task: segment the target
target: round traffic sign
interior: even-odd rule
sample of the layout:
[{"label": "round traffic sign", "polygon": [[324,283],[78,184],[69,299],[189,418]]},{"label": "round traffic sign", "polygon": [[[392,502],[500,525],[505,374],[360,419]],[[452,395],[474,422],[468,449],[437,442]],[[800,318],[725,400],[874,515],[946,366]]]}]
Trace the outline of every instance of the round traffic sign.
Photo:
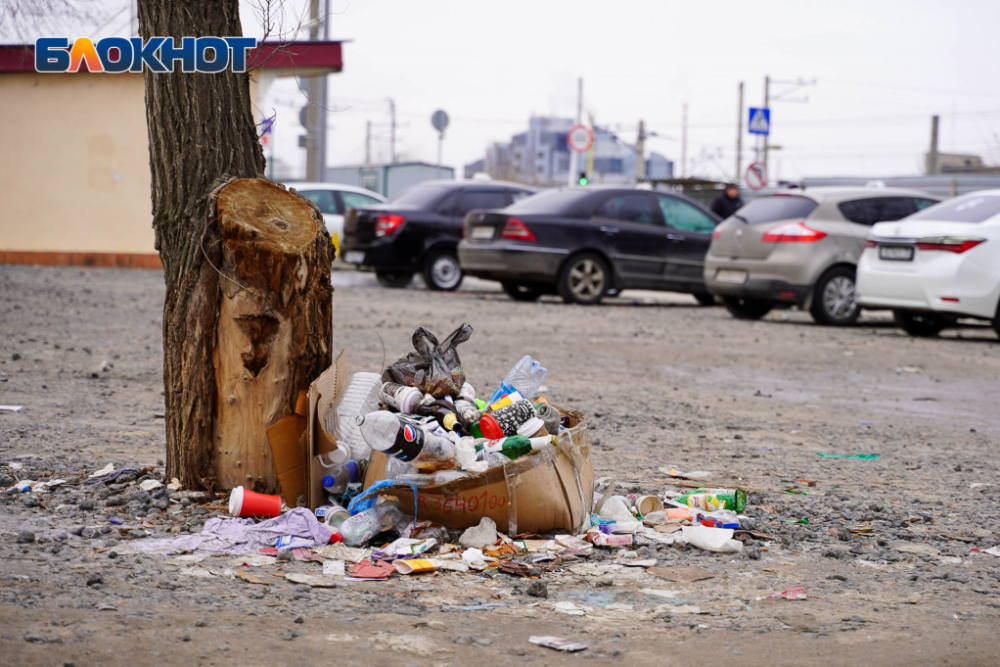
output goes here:
[{"label": "round traffic sign", "polygon": [[767,166],[761,162],[753,162],[747,168],[745,176],[745,180],[748,187],[753,190],[760,190],[766,187],[768,183]]},{"label": "round traffic sign", "polygon": [[449,123],[449,118],[446,112],[442,110],[437,110],[432,115],[431,121],[433,128],[442,133],[443,133]]},{"label": "round traffic sign", "polygon": [[570,149],[576,152],[581,153],[588,151],[593,143],[593,133],[585,126],[581,124],[577,124],[570,129],[567,135],[567,141]]}]

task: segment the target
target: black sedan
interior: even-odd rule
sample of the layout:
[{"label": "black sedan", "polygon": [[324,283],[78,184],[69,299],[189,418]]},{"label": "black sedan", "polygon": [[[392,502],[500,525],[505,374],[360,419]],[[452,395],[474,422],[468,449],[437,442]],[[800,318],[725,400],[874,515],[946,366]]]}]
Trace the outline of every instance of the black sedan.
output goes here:
[{"label": "black sedan", "polygon": [[709,210],[682,195],[640,189],[591,187],[545,191],[497,211],[471,212],[466,216],[465,238],[457,247],[461,266],[466,275],[500,281],[508,295],[519,300],[534,300],[546,293],[559,293],[567,303],[596,304],[609,292],[632,288],[672,291],[693,294],[703,305],[714,302],[703,280],[703,264],[713,230],[721,220]]},{"label": "black sedan", "polygon": [[410,283],[415,273],[422,272],[427,285],[434,290],[454,290],[460,285],[463,275],[458,261],[456,248],[462,237],[463,217],[473,209],[502,208],[521,198],[531,195],[535,190],[523,185],[502,182],[454,181],[434,181],[413,186],[383,204],[357,209],[350,209],[345,216],[341,255],[344,261],[360,268],[374,270],[380,284],[390,287],[404,287]]}]

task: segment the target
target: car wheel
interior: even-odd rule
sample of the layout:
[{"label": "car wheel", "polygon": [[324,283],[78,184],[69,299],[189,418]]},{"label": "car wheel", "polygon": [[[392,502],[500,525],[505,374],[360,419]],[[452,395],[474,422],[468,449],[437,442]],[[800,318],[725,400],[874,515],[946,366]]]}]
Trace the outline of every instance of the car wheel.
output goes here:
[{"label": "car wheel", "polygon": [[516,301],[529,302],[534,302],[545,292],[543,288],[532,285],[506,281],[501,283],[504,292],[511,298]]},{"label": "car wheel", "polygon": [[716,300],[714,295],[707,293],[695,293],[693,295],[699,304],[703,306],[712,306],[716,305]]},{"label": "car wheel", "polygon": [[765,316],[773,307],[773,302],[759,299],[752,299],[736,297],[723,297],[723,303],[728,312],[734,317],[738,319],[751,320],[756,320]]},{"label": "car wheel", "polygon": [[860,315],[860,308],[856,300],[855,269],[843,265],[830,270],[819,279],[815,286],[810,312],[815,322],[822,325],[843,326],[854,324]]},{"label": "car wheel", "polygon": [[611,274],[607,264],[600,256],[592,253],[583,253],[569,259],[561,271],[558,283],[558,290],[565,302],[586,305],[598,304],[610,287]]},{"label": "car wheel", "polygon": [[896,324],[911,336],[920,337],[934,337],[951,324],[951,320],[943,316],[931,313],[926,313],[898,310],[894,310],[893,314]]},{"label": "car wheel", "polygon": [[409,285],[413,278],[414,274],[406,272],[398,272],[376,271],[376,278],[379,284],[384,287],[395,288],[403,288]]},{"label": "car wheel", "polygon": [[457,257],[453,251],[439,251],[432,254],[427,261],[423,273],[425,281],[431,289],[439,291],[452,291],[458,288],[463,279],[463,274]]}]

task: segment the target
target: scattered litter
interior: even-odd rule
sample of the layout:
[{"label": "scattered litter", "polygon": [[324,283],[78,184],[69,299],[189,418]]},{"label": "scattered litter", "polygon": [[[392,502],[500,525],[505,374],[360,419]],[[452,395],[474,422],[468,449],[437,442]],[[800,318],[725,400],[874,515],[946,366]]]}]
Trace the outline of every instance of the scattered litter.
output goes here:
[{"label": "scattered litter", "polygon": [[152,479],[147,479],[140,483],[139,486],[140,489],[148,492],[154,490],[164,487],[163,483],[158,480]]},{"label": "scattered litter", "polygon": [[767,596],[767,598],[782,598],[786,600],[804,600],[808,598],[804,587],[790,587],[779,593],[773,593]]},{"label": "scattered litter", "polygon": [[243,570],[238,570],[237,575],[239,578],[251,584],[264,585],[270,585],[270,582],[265,581],[255,575],[254,575]]},{"label": "scattered litter", "polygon": [[486,604],[472,605],[452,605],[444,606],[440,609],[445,612],[462,612],[479,611],[508,606],[506,603],[484,603]]},{"label": "scattered litter", "polygon": [[396,570],[392,564],[384,562],[361,562],[355,564],[351,569],[351,574],[350,579],[355,580],[384,580]]},{"label": "scattered litter", "polygon": [[1000,556],[1000,547],[995,546],[984,550],[983,553],[987,553],[996,556]]},{"label": "scattered litter", "polygon": [[478,525],[464,531],[459,540],[459,544],[466,548],[482,549],[493,544],[497,541],[497,527],[495,522],[488,517],[483,517]]},{"label": "scattered litter", "polygon": [[681,533],[687,544],[703,550],[718,553],[737,553],[743,550],[743,543],[733,539],[734,529],[712,528],[699,525],[697,526],[684,526]]},{"label": "scattered litter", "polygon": [[659,467],[659,471],[673,478],[690,480],[695,481],[709,478],[713,474],[709,471],[701,471],[683,472],[672,466]]},{"label": "scattered litter", "polygon": [[583,616],[591,609],[588,607],[580,606],[573,602],[569,601],[561,601],[555,603],[552,608],[555,612],[576,616]]},{"label": "scattered litter", "polygon": [[576,652],[586,650],[589,645],[570,640],[552,636],[533,636],[529,638],[529,642],[533,644],[564,652]]},{"label": "scattered litter", "polygon": [[323,564],[323,575],[326,577],[343,577],[346,573],[346,563],[342,560],[326,560]]},{"label": "scattered litter", "polygon": [[699,566],[675,566],[673,567],[656,567],[647,572],[663,580],[679,583],[689,583],[713,578],[717,575]]},{"label": "scattered litter", "polygon": [[612,563],[623,565],[627,567],[648,568],[655,566],[659,562],[655,559],[644,559],[640,560],[636,559],[617,559]]},{"label": "scattered litter", "polygon": [[684,614],[700,614],[704,613],[699,606],[691,605],[660,605],[655,608],[655,613]]},{"label": "scattered litter", "polygon": [[113,463],[109,463],[103,468],[89,475],[89,479],[93,479],[97,478],[102,477],[109,474],[115,470]]},{"label": "scattered litter", "polygon": [[[308,585],[314,587],[334,588],[339,585],[336,580],[325,575],[319,576],[301,573],[285,573],[284,578],[295,583]],[[262,582],[253,582],[257,584]]]},{"label": "scattered litter", "polygon": [[845,454],[817,453],[816,455],[821,458],[838,459],[848,459],[871,460],[875,460],[880,459],[880,454],[867,454],[863,453]]},{"label": "scattered litter", "polygon": [[0,405],[0,411],[18,412],[22,410],[24,406],[16,405]]}]

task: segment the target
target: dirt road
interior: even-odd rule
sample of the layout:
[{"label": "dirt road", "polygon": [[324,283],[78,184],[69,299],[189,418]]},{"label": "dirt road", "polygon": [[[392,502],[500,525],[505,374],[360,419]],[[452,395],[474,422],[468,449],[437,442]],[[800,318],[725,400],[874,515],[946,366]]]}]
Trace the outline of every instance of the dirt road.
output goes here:
[{"label": "dirt road", "polygon": [[[321,589],[292,583],[262,567],[255,583],[232,578],[240,563],[225,557],[196,562],[135,553],[130,536],[147,531],[158,537],[196,531],[217,509],[190,500],[165,507],[127,485],[72,486],[49,494],[0,494],[0,654],[9,665],[262,664],[428,665],[592,662],[599,664],[886,665],[995,665],[1000,611],[1000,556],[986,552],[1000,543],[1000,408],[1000,343],[988,328],[960,329],[934,340],[911,340],[876,313],[849,329],[817,328],[800,312],[775,312],[759,323],[735,321],[721,308],[699,307],[688,297],[636,292],[594,308],[512,302],[490,283],[471,281],[455,294],[380,289],[367,274],[336,273],[334,348],[348,348],[352,370],[376,370],[410,349],[409,336],[419,324],[443,335],[465,320],[477,331],[460,350],[468,376],[477,387],[493,387],[524,353],[548,366],[547,397],[588,414],[599,477],[614,478],[633,492],[663,492],[663,464],[707,471],[753,489],[746,514],[753,528],[776,539],[749,543],[741,554],[723,556],[665,546],[639,549],[662,566],[699,565],[716,578],[678,584],[612,562],[618,554],[607,549],[573,567],[544,572],[545,598],[527,595],[527,581],[491,570],[481,575],[437,574]],[[0,411],[0,482],[89,473],[110,464],[143,467],[132,480],[159,473],[164,450],[161,351],[162,276],[159,272],[1,267],[0,272],[0,404],[25,406],[20,412]],[[531,635],[554,635],[589,643],[585,652],[567,656],[527,643]],[[805,587],[808,600],[766,598],[791,586]],[[283,572],[316,572],[316,563],[291,562]],[[817,454],[879,454],[876,460],[821,457]],[[448,611],[461,605],[494,605],[473,611]]]}]

